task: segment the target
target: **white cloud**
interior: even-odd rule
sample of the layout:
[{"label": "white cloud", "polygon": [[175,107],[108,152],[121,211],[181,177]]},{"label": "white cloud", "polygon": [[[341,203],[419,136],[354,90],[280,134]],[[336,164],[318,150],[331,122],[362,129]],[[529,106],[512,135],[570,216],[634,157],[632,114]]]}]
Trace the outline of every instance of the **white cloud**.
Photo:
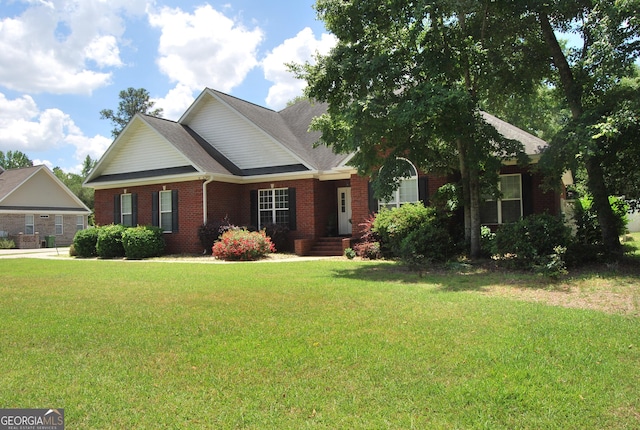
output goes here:
[{"label": "white cloud", "polygon": [[302,94],[306,82],[297,79],[288,70],[286,64],[291,63],[301,64],[307,62],[312,62],[316,54],[327,54],[337,41],[334,35],[323,33],[318,41],[315,37],[312,30],[307,26],[293,38],[288,39],[271,51],[262,62],[265,79],[274,83],[270,88],[266,100],[267,106],[276,109],[284,108],[287,102]]},{"label": "white cloud", "polygon": [[264,38],[263,32],[258,28],[251,30],[207,5],[196,8],[193,14],[187,13],[178,8],[163,7],[159,13],[149,13],[149,21],[152,26],[161,29],[161,34],[158,51],[160,56],[157,61],[160,70],[169,77],[172,81],[194,90],[201,90],[205,87],[210,87],[227,92],[242,83],[249,71],[258,65],[256,54],[257,48]]},{"label": "white cloud", "polygon": [[179,119],[182,115],[194,101],[193,90],[187,86],[179,83],[175,88],[171,89],[164,98],[152,99],[155,103],[154,108],[162,108],[163,112],[162,116],[167,119],[175,121]]},{"label": "white cloud", "polygon": [[75,124],[69,115],[58,109],[48,109],[41,111],[31,97],[26,95],[13,100],[7,99],[5,95],[0,92],[0,151],[19,151],[32,154],[71,146],[75,147],[74,159],[81,162],[88,155],[95,159],[99,158],[105,151],[111,142],[111,139],[98,135],[91,137],[86,137]]},{"label": "white cloud", "polygon": [[146,0],[116,0],[108,2],[99,0],[51,0],[35,2],[19,16],[0,18],[0,85],[18,91],[35,93],[44,92],[59,94],[91,94],[93,90],[111,83],[112,73],[107,68],[118,67],[122,65],[118,43],[124,32],[123,15],[128,14],[143,13],[146,6]]}]

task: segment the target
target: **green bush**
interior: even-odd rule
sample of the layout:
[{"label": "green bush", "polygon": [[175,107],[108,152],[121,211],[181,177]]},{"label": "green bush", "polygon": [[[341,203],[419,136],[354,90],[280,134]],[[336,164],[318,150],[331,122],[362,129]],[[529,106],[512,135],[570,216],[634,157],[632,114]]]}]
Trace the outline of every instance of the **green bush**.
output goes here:
[{"label": "green bush", "polygon": [[355,258],[356,257],[356,253],[353,249],[349,247],[344,250],[344,254],[347,258],[351,260]]},{"label": "green bush", "polygon": [[436,213],[434,208],[427,208],[420,202],[413,204],[405,204],[398,208],[388,209],[383,209],[377,214],[373,223],[372,230],[380,239],[380,244],[383,255],[387,257],[397,257],[401,255],[403,241],[411,231],[417,230],[422,224],[431,222],[435,219]]},{"label": "green bush", "polygon": [[122,241],[122,234],[127,228],[121,225],[110,224],[112,225],[102,226],[98,228],[98,237],[96,245],[96,249],[98,257],[105,258],[121,258],[125,256],[125,253]]},{"label": "green bush", "polygon": [[96,247],[98,239],[99,228],[90,228],[86,229],[77,231],[75,235],[73,240],[73,244],[75,252],[78,257],[87,258],[94,257],[98,256]]},{"label": "green bush", "polygon": [[0,238],[0,249],[11,249],[15,248],[15,242],[12,240],[5,238]]},{"label": "green bush", "polygon": [[410,231],[402,241],[399,257],[406,264],[413,266],[419,266],[427,263],[440,262],[445,262],[455,255],[457,250],[454,241],[446,228],[438,222],[438,218],[433,218],[420,224],[417,228]]},{"label": "green bush", "polygon": [[139,226],[134,228],[128,228],[122,232],[122,243],[126,257],[130,259],[141,259],[159,256],[164,253],[165,245],[164,237],[161,228],[148,226]]},{"label": "green bush", "polygon": [[546,214],[538,214],[529,216],[517,222],[503,225],[495,232],[494,253],[501,259],[500,261],[516,268],[525,268],[532,269],[540,265],[546,265],[550,257],[557,258],[557,247],[566,248],[571,241],[571,229],[566,226],[561,218]]},{"label": "green bush", "polygon": [[265,231],[251,232],[245,229],[238,229],[225,232],[213,246],[213,255],[217,258],[226,260],[247,261],[257,260],[264,257],[269,253],[275,252],[275,247],[268,236],[266,236]]},{"label": "green bush", "polygon": [[[602,245],[602,240],[601,231],[596,212],[591,197],[587,196],[576,200],[575,203],[574,216],[577,228],[576,235],[576,241],[581,244],[586,245]],[[608,199],[614,215],[614,227],[618,235],[621,236],[627,232],[628,214],[629,205],[623,200],[613,196]]]}]

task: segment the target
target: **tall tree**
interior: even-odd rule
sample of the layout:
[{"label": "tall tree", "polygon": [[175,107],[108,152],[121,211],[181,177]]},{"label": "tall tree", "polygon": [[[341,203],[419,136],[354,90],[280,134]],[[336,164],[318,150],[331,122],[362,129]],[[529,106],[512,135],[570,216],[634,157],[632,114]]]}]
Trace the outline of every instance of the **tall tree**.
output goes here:
[{"label": "tall tree", "polygon": [[[637,73],[634,64],[640,52],[640,0],[564,0],[511,2],[502,0],[502,8],[514,8],[514,16],[535,16],[546,45],[546,52],[565,102],[571,114],[571,120],[555,138],[543,161],[551,165],[556,172],[562,168],[583,166],[587,174],[587,184],[592,196],[602,233],[603,243],[611,253],[618,254],[621,250],[613,213],[608,198],[611,193],[622,191],[620,185],[625,181],[627,190],[632,190],[628,180],[638,180],[637,167],[640,157],[637,147],[638,130],[640,126],[638,104],[640,97],[637,84],[630,80]],[[576,33],[582,41],[582,46],[563,49],[557,38],[558,31]],[[640,186],[640,182],[635,182],[635,190]]]},{"label": "tall tree", "polygon": [[33,162],[28,157],[28,156],[20,151],[14,151],[8,150],[6,154],[0,151],[0,167],[4,169],[12,169],[17,168],[28,167],[33,166]]},{"label": "tall tree", "polygon": [[498,179],[497,172],[503,159],[523,155],[520,143],[507,140],[483,119],[479,103],[494,91],[533,92],[540,80],[544,58],[538,58],[543,40],[532,29],[535,17],[528,17],[528,26],[508,20],[493,1],[447,0],[435,1],[379,0],[318,0],[315,7],[327,27],[338,39],[337,46],[327,55],[318,57],[315,65],[293,66],[297,75],[307,81],[306,96],[329,104],[328,113],[313,122],[312,127],[322,132],[322,142],[340,152],[357,152],[351,163],[362,173],[372,175],[379,197],[388,196],[398,184],[397,179],[405,175],[398,158],[407,157],[423,170],[459,170],[462,180],[466,231],[470,244],[470,256],[477,256],[480,251],[480,199],[483,182],[495,185]]},{"label": "tall tree", "polygon": [[163,109],[159,108],[153,109],[155,102],[150,100],[150,96],[147,90],[143,88],[134,89],[136,88],[129,87],[128,89],[120,91],[119,96],[120,101],[118,106],[118,110],[114,113],[113,109],[104,109],[100,111],[100,118],[110,120],[114,127],[112,130],[112,135],[115,139],[126,126],[136,113],[141,113],[156,116],[162,116]]}]

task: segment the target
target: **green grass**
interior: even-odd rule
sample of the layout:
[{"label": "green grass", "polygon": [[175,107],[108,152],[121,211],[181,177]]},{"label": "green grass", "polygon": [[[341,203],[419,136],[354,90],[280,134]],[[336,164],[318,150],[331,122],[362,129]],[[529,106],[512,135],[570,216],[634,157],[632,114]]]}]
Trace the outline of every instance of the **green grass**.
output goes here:
[{"label": "green grass", "polygon": [[639,428],[640,419],[640,318],[537,304],[483,294],[490,286],[528,283],[540,288],[540,278],[498,274],[430,274],[422,276],[400,271],[390,263],[339,261],[278,263],[208,264],[110,261],[0,260],[0,381],[0,408],[64,408],[68,428],[96,429],[215,428],[296,429],[307,428],[532,429]]}]

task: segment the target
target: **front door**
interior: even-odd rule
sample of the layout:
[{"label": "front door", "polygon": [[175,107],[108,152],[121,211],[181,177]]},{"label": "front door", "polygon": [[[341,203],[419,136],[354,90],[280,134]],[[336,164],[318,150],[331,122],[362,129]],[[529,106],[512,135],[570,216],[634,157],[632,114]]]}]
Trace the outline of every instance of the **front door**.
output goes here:
[{"label": "front door", "polygon": [[352,226],[351,219],[352,215],[351,200],[351,187],[342,187],[338,189],[338,235],[352,235]]}]

